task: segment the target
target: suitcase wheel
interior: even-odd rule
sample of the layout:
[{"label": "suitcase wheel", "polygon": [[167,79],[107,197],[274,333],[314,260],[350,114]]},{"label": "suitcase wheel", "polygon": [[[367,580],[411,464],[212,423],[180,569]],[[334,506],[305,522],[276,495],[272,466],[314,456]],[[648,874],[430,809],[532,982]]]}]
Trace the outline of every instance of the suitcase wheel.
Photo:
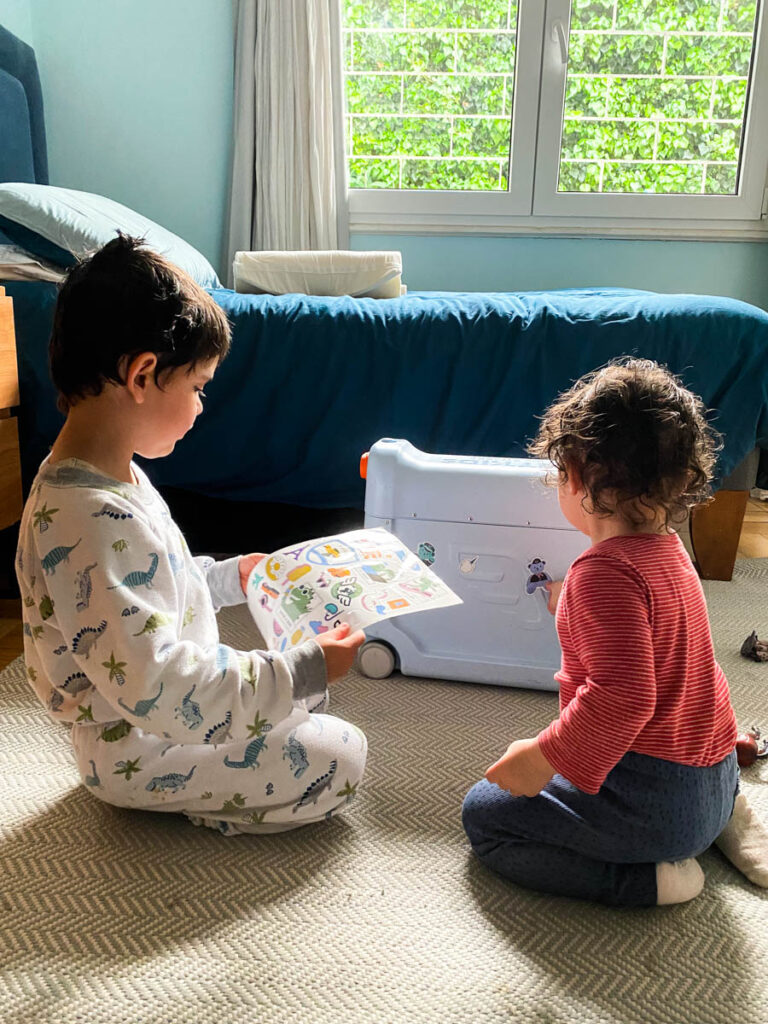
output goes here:
[{"label": "suitcase wheel", "polygon": [[390,676],[396,666],[396,654],[388,643],[378,640],[371,640],[365,642],[361,647],[358,654],[358,667],[364,676],[374,679],[382,679]]}]

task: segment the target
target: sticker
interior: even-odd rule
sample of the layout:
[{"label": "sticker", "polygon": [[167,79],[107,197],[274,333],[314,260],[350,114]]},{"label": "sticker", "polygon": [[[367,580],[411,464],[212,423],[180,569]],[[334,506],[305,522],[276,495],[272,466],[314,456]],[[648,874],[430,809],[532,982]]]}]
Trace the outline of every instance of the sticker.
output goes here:
[{"label": "sticker", "polygon": [[379,583],[389,583],[395,578],[396,572],[382,563],[370,566],[366,565],[361,566],[364,572],[372,581]]},{"label": "sticker", "polygon": [[265,569],[267,576],[274,581],[278,579],[285,567],[285,563],[282,558],[271,556],[266,563]]},{"label": "sticker", "polygon": [[410,583],[405,583],[401,584],[402,590],[415,594],[422,595],[426,597],[431,597],[433,593],[432,585],[429,581],[422,578]]},{"label": "sticker", "polygon": [[361,604],[365,611],[374,612],[379,615],[384,615],[387,610],[386,602],[390,601],[390,596],[386,589],[376,594],[363,594],[361,598]]},{"label": "sticker", "polygon": [[434,545],[429,542],[421,542],[418,546],[417,553],[422,562],[428,566],[430,566],[434,563],[436,554]]},{"label": "sticker", "polygon": [[459,567],[461,573],[466,574],[473,574],[476,568],[479,556],[475,555],[476,556],[462,558]]},{"label": "sticker", "polygon": [[310,610],[314,603],[315,599],[315,593],[312,588],[304,584],[300,584],[291,588],[283,598],[281,602],[281,608],[285,611],[292,623],[297,622],[300,617]]},{"label": "sticker", "polygon": [[546,562],[538,557],[534,557],[527,567],[530,573],[525,588],[527,594],[531,595],[539,588],[545,588],[548,582],[552,582],[551,577],[544,569]]},{"label": "sticker", "polygon": [[311,571],[309,565],[301,565],[289,571],[286,578],[292,582],[294,582]]},{"label": "sticker", "polygon": [[348,581],[340,582],[333,585],[331,589],[332,596],[342,605],[348,607],[353,599],[359,596],[363,592],[363,588],[354,578],[350,578]]},{"label": "sticker", "polygon": [[302,553],[305,549],[306,545],[301,546],[301,547],[285,552],[286,556],[290,555],[295,560],[293,561],[298,561]]},{"label": "sticker", "polygon": [[384,555],[381,550],[377,549],[372,549],[374,550],[363,551],[362,556],[364,560],[368,560],[381,559]]},{"label": "sticker", "polygon": [[309,549],[306,556],[307,561],[311,564],[324,566],[351,563],[356,560],[356,551],[341,539],[335,540],[318,544]]}]

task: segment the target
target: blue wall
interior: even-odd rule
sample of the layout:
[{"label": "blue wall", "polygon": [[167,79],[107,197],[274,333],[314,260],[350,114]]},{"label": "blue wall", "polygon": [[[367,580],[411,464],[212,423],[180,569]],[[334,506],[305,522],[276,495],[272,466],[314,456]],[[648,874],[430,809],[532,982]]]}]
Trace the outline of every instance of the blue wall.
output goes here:
[{"label": "blue wall", "polygon": [[14,34],[30,45],[34,45],[32,28],[31,5],[31,0],[0,0],[0,24]]},{"label": "blue wall", "polygon": [[[232,125],[233,17],[230,0],[0,0],[0,22],[35,46],[42,74],[52,182],[105,194],[154,219],[201,249],[221,272],[221,247],[226,213]],[[353,249],[394,248],[403,251],[405,279],[410,289],[505,290],[611,285],[674,291],[727,294],[768,308],[768,243],[663,242],[622,240],[364,234],[352,236]]]},{"label": "blue wall", "polygon": [[532,290],[595,286],[631,287],[658,291],[724,294],[768,309],[768,243],[737,242],[661,241],[582,238],[513,238],[501,236],[420,236],[370,234],[353,236],[353,249],[400,249],[403,255],[404,279],[410,290],[436,289],[459,290]]},{"label": "blue wall", "polygon": [[60,185],[104,194],[136,210],[185,238],[219,267],[228,184],[232,132],[233,46],[233,16],[231,2],[216,0],[31,0],[32,32],[41,75],[45,105],[51,182]]}]

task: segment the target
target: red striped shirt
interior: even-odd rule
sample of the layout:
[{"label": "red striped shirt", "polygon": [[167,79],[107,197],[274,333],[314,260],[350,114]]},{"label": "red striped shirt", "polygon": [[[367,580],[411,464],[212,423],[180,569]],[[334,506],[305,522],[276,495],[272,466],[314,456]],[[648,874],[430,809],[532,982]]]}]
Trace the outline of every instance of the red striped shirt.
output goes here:
[{"label": "red striped shirt", "polygon": [[628,750],[691,766],[710,766],[720,761],[734,748],[737,730],[725,675],[715,659],[703,590],[688,554],[677,535],[638,534],[607,539],[584,552],[568,570],[555,618],[562,649],[562,665],[555,677],[560,685],[560,717],[538,736],[542,752],[555,770],[584,792],[596,793],[611,770]]}]

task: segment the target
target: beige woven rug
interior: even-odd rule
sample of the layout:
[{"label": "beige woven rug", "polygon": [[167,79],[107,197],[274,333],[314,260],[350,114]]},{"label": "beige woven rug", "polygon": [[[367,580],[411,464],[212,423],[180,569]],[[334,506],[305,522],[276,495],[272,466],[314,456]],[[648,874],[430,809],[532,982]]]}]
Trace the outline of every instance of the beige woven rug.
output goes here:
[{"label": "beige woven rug", "polygon": [[[173,816],[110,809],[78,785],[65,732],[49,722],[26,689],[20,659],[0,675],[0,1020],[5,1024],[176,1024],[458,1022],[731,1024],[768,1020],[768,894],[749,885],[714,850],[701,858],[708,882],[702,896],[686,907],[623,912],[527,892],[493,877],[470,859],[458,816],[463,793],[511,738],[533,734],[557,711],[554,694],[399,678],[379,682],[351,676],[332,691],[336,709],[366,730],[371,746],[365,789],[342,817],[296,834],[226,839]],[[751,628],[768,638],[768,559],[739,562],[734,583],[706,584],[718,655],[730,679],[740,724],[768,723],[768,665],[745,661],[737,651]],[[240,647],[255,641],[242,608],[221,614],[223,636]],[[744,788],[768,818],[768,762],[744,775]]]}]

